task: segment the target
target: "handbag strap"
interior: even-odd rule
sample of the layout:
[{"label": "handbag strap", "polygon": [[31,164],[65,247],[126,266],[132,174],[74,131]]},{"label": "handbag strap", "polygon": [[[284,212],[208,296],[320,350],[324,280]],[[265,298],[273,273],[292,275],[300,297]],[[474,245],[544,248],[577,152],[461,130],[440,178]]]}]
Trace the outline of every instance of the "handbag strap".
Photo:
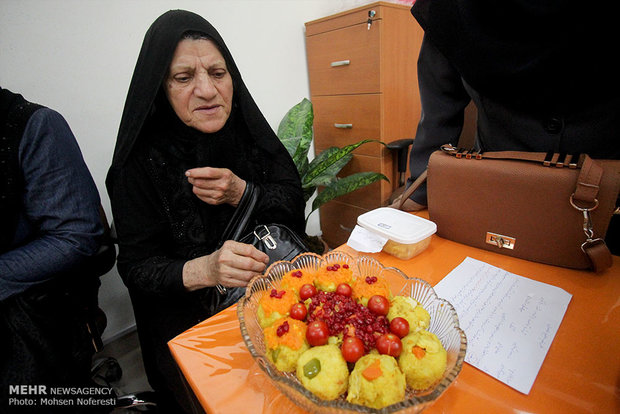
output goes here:
[{"label": "handbag strap", "polygon": [[246,186],[241,199],[235,211],[222,235],[218,248],[227,240],[233,240],[237,241],[244,235],[259,196],[259,189],[252,183],[246,180]]},{"label": "handbag strap", "polygon": [[[259,189],[252,183],[246,180],[246,187],[239,203],[234,213],[226,227],[218,244],[217,249],[221,248],[225,241],[230,240],[238,241],[243,235],[247,227],[259,196]],[[225,296],[228,294],[228,289],[222,285],[219,284],[215,286],[219,294]]]},{"label": "handbag strap", "polygon": [[[571,168],[581,167],[574,192],[570,198],[570,202],[573,207],[583,213],[584,219],[583,228],[587,239],[581,246],[582,251],[587,255],[595,272],[600,272],[608,268],[612,265],[611,253],[602,238],[594,238],[593,229],[590,214],[598,205],[597,197],[600,183],[604,169],[587,155],[572,156],[569,161],[562,154],[558,154],[510,151],[486,152],[482,153],[455,148],[451,144],[441,146],[442,151],[458,158],[495,159],[505,159],[540,162],[544,165],[554,165],[558,167],[567,165]],[[398,207],[401,211],[405,202],[427,179],[428,169],[426,169],[402,194]]]},{"label": "handbag strap", "polygon": [[602,238],[594,238],[594,234],[590,214],[590,212],[598,207],[598,202],[597,197],[599,189],[599,185],[603,175],[603,168],[586,154],[577,180],[575,191],[570,197],[570,203],[574,208],[583,213],[583,229],[586,236],[586,240],[581,246],[582,251],[587,255],[591,262],[594,272],[600,272],[608,268],[612,265],[612,258],[610,252]]},{"label": "handbag strap", "polygon": [[403,206],[406,201],[419,187],[422,184],[426,181],[427,177],[428,169],[425,169],[419,177],[405,190],[401,196],[400,201],[397,208],[401,211]]}]

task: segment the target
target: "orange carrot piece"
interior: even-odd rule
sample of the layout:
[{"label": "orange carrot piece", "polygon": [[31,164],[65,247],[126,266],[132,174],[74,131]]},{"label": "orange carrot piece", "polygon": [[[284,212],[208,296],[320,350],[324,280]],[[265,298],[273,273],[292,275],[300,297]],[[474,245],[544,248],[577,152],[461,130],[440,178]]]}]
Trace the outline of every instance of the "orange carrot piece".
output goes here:
[{"label": "orange carrot piece", "polygon": [[412,349],[412,353],[417,357],[415,358],[421,359],[424,357],[426,352],[425,349],[420,347],[416,345]]},{"label": "orange carrot piece", "polygon": [[380,364],[380,360],[377,359],[362,372],[363,377],[368,380],[371,381],[375,379],[380,377],[382,374],[382,372]]}]

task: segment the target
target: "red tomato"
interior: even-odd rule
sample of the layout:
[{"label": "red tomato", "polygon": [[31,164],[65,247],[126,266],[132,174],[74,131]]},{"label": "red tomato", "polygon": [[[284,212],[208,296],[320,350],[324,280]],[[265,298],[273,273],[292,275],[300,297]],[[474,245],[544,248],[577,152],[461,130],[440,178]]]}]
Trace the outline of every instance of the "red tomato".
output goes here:
[{"label": "red tomato", "polygon": [[402,350],[402,343],[400,339],[395,335],[391,333],[386,334],[382,335],[376,340],[376,347],[379,353],[389,355],[394,357],[398,357]]},{"label": "red tomato", "polygon": [[306,284],[302,285],[299,291],[300,298],[305,301],[307,299],[312,297],[317,294],[317,289],[311,284]]},{"label": "red tomato", "polygon": [[327,343],[329,336],[329,331],[328,327],[325,322],[319,320],[309,323],[306,332],[306,338],[311,346],[317,346],[324,345]]},{"label": "red tomato", "polygon": [[352,295],[352,289],[350,285],[346,283],[342,283],[337,286],[336,293],[344,296],[349,297]]},{"label": "red tomato", "polygon": [[307,315],[307,310],[306,306],[302,303],[296,303],[291,306],[290,311],[290,317],[301,321],[305,320],[305,319]]},{"label": "red tomato", "polygon": [[354,363],[365,354],[364,344],[363,341],[357,337],[353,336],[349,336],[344,339],[341,350],[344,359],[348,362]]},{"label": "red tomato", "polygon": [[389,308],[389,302],[384,296],[378,295],[373,295],[368,301],[367,306],[369,310],[378,315],[382,315],[384,316],[388,314]]},{"label": "red tomato", "polygon": [[394,334],[400,338],[402,338],[408,335],[410,328],[409,324],[407,320],[401,317],[394,317],[390,323],[390,331]]}]

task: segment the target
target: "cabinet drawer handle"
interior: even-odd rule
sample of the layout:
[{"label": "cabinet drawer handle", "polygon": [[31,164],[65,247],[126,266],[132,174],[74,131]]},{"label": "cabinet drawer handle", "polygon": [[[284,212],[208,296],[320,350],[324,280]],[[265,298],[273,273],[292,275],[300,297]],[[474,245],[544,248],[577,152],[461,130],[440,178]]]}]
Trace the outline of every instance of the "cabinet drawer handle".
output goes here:
[{"label": "cabinet drawer handle", "polygon": [[331,62],[331,67],[333,67],[346,66],[350,64],[350,60],[343,60],[341,61],[337,61]]},{"label": "cabinet drawer handle", "polygon": [[351,129],[353,126],[353,124],[344,124],[334,123],[334,127],[336,128],[343,129]]}]

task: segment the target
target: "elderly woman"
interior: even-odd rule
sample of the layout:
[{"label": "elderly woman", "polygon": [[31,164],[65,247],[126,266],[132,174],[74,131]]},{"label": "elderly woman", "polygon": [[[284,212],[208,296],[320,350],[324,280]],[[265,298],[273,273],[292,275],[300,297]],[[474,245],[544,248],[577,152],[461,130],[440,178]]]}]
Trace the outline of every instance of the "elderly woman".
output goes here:
[{"label": "elderly woman", "polygon": [[238,300],[240,290],[228,289],[227,296],[219,293],[214,286],[245,287],[252,277],[264,271],[269,257],[250,245],[227,240],[219,249],[222,234],[242,197],[248,182],[258,188],[261,195],[252,217],[259,223],[280,222],[301,233],[304,229],[304,204],[299,177],[295,165],[254,102],[225,43],[216,30],[200,16],[186,11],[177,10],[165,13],[154,22],[146,34],[127,96],[112,163],[106,183],[110,195],[119,244],[118,270],[129,290],[135,313],[147,376],[153,389],[159,393],[163,412],[169,413],[182,411],[174,397],[183,405],[183,383],[166,345],[169,339]]}]

